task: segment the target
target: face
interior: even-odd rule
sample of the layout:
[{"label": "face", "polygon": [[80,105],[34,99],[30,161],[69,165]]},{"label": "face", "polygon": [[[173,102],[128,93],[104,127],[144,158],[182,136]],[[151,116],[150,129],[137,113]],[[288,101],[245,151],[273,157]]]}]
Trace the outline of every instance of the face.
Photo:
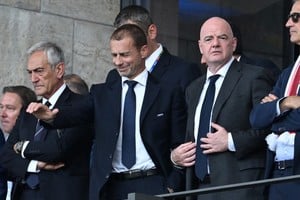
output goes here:
[{"label": "face", "polygon": [[3,132],[8,133],[10,133],[12,130],[14,126],[19,115],[20,111],[22,107],[22,103],[21,99],[18,95],[14,93],[6,92],[2,97],[0,101],[0,106],[1,120],[1,124]]},{"label": "face", "polygon": [[230,60],[234,51],[236,47],[236,38],[233,37],[233,34],[229,24],[224,20],[218,17],[214,17],[206,21],[201,28],[200,34],[199,47],[201,54],[202,52],[203,59],[209,67],[220,67]]},{"label": "face", "polygon": [[110,41],[110,45],[113,63],[121,76],[126,77],[130,79],[133,79],[145,69],[145,59],[147,51],[146,52],[147,47],[145,44],[140,50],[135,47],[133,39],[130,37],[126,37],[120,41],[116,40],[112,40]]},{"label": "face", "polygon": [[[300,19],[297,17],[300,17],[300,5],[300,1],[296,1],[293,5],[290,12],[290,16],[294,16],[293,17],[289,17],[286,23],[286,27],[289,28],[290,37],[290,41],[293,43],[300,45]],[[297,21],[293,21],[292,19],[293,18]],[[298,12],[299,14],[297,14]]]},{"label": "face", "polygon": [[42,96],[48,99],[49,98],[53,95],[58,88],[62,85],[63,81],[62,76],[63,78],[64,70],[64,64],[62,63],[58,64],[53,70],[48,62],[46,54],[42,51],[37,51],[30,56],[28,60],[27,66],[27,70],[30,76],[35,92],[37,96]]}]

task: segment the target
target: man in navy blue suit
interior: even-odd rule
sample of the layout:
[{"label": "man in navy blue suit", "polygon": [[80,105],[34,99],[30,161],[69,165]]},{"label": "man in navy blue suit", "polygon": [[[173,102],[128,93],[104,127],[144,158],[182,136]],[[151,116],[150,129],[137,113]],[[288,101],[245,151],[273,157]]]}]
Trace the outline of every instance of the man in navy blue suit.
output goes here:
[{"label": "man in navy blue suit", "polygon": [[[252,111],[250,118],[251,123],[254,128],[262,128],[271,127],[272,133],[265,138],[268,144],[268,153],[266,169],[266,178],[274,178],[292,175],[296,174],[300,174],[300,101],[299,93],[300,66],[300,55],[292,67],[285,69],[279,77],[277,82],[270,94],[263,98],[260,104],[255,107]],[[300,194],[300,181],[296,182],[289,182],[270,185],[269,192],[269,199],[274,200],[285,199],[289,200],[298,198]],[[290,36],[290,41],[296,45],[300,45],[300,0],[295,0],[286,23],[286,27],[289,28]]]},{"label": "man in navy blue suit", "polygon": [[[169,53],[166,47],[161,44],[157,41],[158,29],[156,25],[153,21],[148,11],[143,7],[135,5],[131,5],[122,9],[116,17],[113,25],[117,28],[125,24],[135,24],[139,26],[145,33],[147,37],[148,50],[147,57],[145,64],[147,70],[156,78],[161,81],[167,82],[170,84],[179,85],[184,92],[185,88],[195,79],[202,75],[201,69],[198,65],[194,63],[190,63],[180,58]],[[114,80],[118,75],[117,70],[113,68],[109,73],[107,77],[107,81]]]},{"label": "man in navy blue suit", "polygon": [[[126,24],[115,30],[110,39],[111,52],[114,64],[119,74],[116,79],[102,84],[93,85],[89,96],[70,106],[61,106],[51,111],[43,104],[33,103],[28,107],[27,112],[32,113],[42,120],[48,121],[55,118],[52,125],[56,127],[73,126],[83,123],[94,122],[95,135],[92,158],[90,185],[90,200],[103,199],[111,200],[126,199],[128,194],[134,192],[150,194],[157,194],[166,193],[178,189],[182,172],[173,166],[170,157],[170,151],[184,141],[186,121],[186,111],[185,104],[181,89],[176,85],[171,85],[160,82],[145,69],[145,59],[147,55],[147,39],[142,29],[132,24]],[[133,154],[135,158],[132,166],[125,165],[123,155],[127,142],[124,143],[123,138],[125,134],[123,127],[126,119],[123,108],[126,104],[125,97],[129,90],[128,81],[136,81],[134,91],[136,98],[136,110],[134,119],[135,123],[134,128],[135,132],[134,136],[136,148]]]}]

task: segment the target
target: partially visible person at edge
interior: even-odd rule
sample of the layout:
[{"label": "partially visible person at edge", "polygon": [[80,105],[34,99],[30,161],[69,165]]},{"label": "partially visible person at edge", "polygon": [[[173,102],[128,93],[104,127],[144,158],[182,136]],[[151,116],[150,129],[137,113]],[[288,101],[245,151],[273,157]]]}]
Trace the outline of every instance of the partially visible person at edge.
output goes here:
[{"label": "partially visible person at edge", "polygon": [[237,39],[237,46],[234,52],[233,51],[233,56],[240,62],[244,63],[261,67],[264,67],[269,74],[269,75],[272,79],[275,85],[275,83],[281,71],[275,63],[269,59],[261,57],[255,56],[251,56],[245,55],[243,45],[242,36],[241,32],[239,28],[236,24],[230,23],[231,26],[233,31],[234,37],[238,38]]},{"label": "partially visible person at edge", "polygon": [[[153,21],[148,11],[144,7],[135,5],[131,5],[122,9],[116,17],[113,25],[117,28],[125,24],[135,24],[139,26],[145,33],[147,37],[147,41],[148,49],[146,63],[145,61],[146,69],[155,77],[161,81],[167,82],[171,85],[175,84],[180,86],[183,91],[185,91],[185,88],[195,79],[199,77],[202,73],[201,69],[198,65],[194,63],[190,63],[176,56],[170,54],[166,47],[161,44],[157,41],[158,29],[156,25]],[[106,81],[114,80],[118,75],[117,70],[115,69],[110,71],[106,79]]]},{"label": "partially visible person at edge", "polygon": [[[266,171],[265,178],[277,178],[300,174],[300,98],[299,94],[300,68],[300,56],[298,55],[296,62],[291,66],[282,71],[272,91],[261,100],[261,103],[256,106],[252,111],[250,119],[251,123],[254,128],[260,128],[271,127],[272,133],[265,138],[268,145]],[[268,191],[268,200],[294,200],[299,198],[300,194],[300,180],[275,184],[271,184]],[[299,47],[300,45],[300,0],[295,0],[293,4],[285,26],[289,29],[290,37],[290,41]]]},{"label": "partially visible person at edge", "polygon": [[[0,121],[1,125],[0,134],[0,140],[3,145],[8,138],[11,132],[22,109],[26,109],[30,102],[36,102],[37,98],[33,90],[25,86],[18,85],[16,86],[5,86],[2,91],[2,95],[0,101]],[[7,200],[11,200],[12,182],[9,180],[6,184],[6,179],[3,183],[4,188],[1,190],[1,200],[2,200],[2,197]],[[6,174],[3,168],[3,175],[1,174],[1,178],[5,178]],[[4,195],[4,193],[7,193],[6,198],[2,194]],[[6,185],[7,183],[7,191],[6,189]],[[10,180],[9,176],[7,179]]]},{"label": "partially visible person at edge", "polygon": [[[72,106],[52,110],[41,104],[31,103],[26,112],[32,113],[40,119],[48,121],[55,118],[52,125],[56,127],[73,126],[84,123],[94,122],[95,138],[92,159],[90,189],[90,200],[100,199],[113,200],[126,199],[129,193],[135,192],[155,195],[175,191],[180,187],[182,171],[173,166],[170,157],[170,151],[184,141],[184,133],[186,125],[186,109],[182,91],[178,85],[170,85],[159,81],[148,72],[145,67],[145,59],[147,55],[147,39],[142,29],[133,24],[126,24],[116,29],[110,39],[110,45],[113,62],[119,74],[117,79],[106,83],[93,85],[89,96]],[[127,94],[135,95],[136,105],[131,111],[127,113],[127,100],[131,99]],[[128,113],[135,114],[135,116],[126,117]],[[127,124],[131,124],[131,131],[127,131],[129,128]],[[130,165],[127,160],[131,160]]]},{"label": "partially visible person at edge", "polygon": [[[228,22],[222,18],[218,17],[212,17],[205,21],[201,27],[200,31],[199,48],[207,67],[207,73],[190,84],[186,91],[186,100],[188,108],[188,116],[186,136],[187,142],[181,145],[172,151],[171,157],[174,163],[182,167],[189,167],[187,170],[187,189],[203,188],[250,181],[258,180],[263,178],[265,163],[265,154],[266,144],[264,140],[269,130],[253,130],[249,121],[249,114],[254,105],[258,104],[261,98],[266,95],[272,86],[272,82],[264,68],[250,65],[239,62],[232,56],[237,44],[237,41]],[[264,199],[263,190],[263,186],[259,186],[237,190],[198,195],[199,200],[242,200]],[[207,102],[210,96],[210,103]]]},{"label": "partially visible person at edge", "polygon": [[64,75],[64,81],[65,83],[69,88],[72,92],[83,95],[87,95],[89,93],[89,89],[87,84],[79,75],[75,74],[66,74],[68,75]]},{"label": "partially visible person at edge", "polygon": [[[14,183],[13,200],[64,200],[69,199],[76,200],[88,199],[89,177],[90,152],[92,140],[91,127],[87,124],[83,126],[77,126],[73,128],[59,129],[49,129],[41,124],[39,120],[32,115],[25,112],[21,112],[16,124],[13,129],[4,147],[0,153],[0,161],[2,165],[14,179]],[[50,110],[60,105],[68,106],[84,96],[73,93],[64,83],[63,77],[65,72],[65,67],[64,54],[61,48],[53,42],[39,42],[30,47],[27,52],[27,70],[37,96],[42,96],[41,103],[48,105]]]}]

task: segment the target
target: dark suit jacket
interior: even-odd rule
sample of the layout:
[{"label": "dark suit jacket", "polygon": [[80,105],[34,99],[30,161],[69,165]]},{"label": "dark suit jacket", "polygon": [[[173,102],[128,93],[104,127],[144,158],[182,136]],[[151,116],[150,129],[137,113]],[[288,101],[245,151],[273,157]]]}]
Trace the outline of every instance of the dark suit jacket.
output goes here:
[{"label": "dark suit jacket", "polygon": [[261,67],[264,67],[269,74],[269,76],[273,78],[274,83],[274,85],[276,81],[281,72],[277,65],[270,60],[258,57],[249,57],[243,54],[242,54],[240,58],[240,62],[244,63]]},{"label": "dark suit jacket", "polygon": [[[94,122],[95,135],[92,158],[90,189],[90,200],[98,199],[100,191],[103,186],[108,179],[112,170],[112,160],[120,130],[121,100],[122,89],[120,76],[115,81],[111,81],[104,84],[93,85],[91,88],[91,94],[89,98],[80,102],[72,107],[61,107],[59,112],[54,122],[54,126],[59,126],[74,125],[80,123]],[[184,136],[186,125],[186,110],[183,96],[180,89],[176,89],[171,85],[161,84],[149,74],[140,117],[140,129],[143,142],[158,171],[165,177],[169,187],[173,188],[176,190],[178,186],[177,173],[170,160],[170,149],[174,148],[184,141]]]},{"label": "dark suit jacket", "polygon": [[[236,150],[236,152],[232,152],[228,151],[220,153],[208,154],[211,183],[214,185],[221,185],[262,179],[265,163],[265,153],[266,145],[264,139],[267,133],[264,131],[252,129],[249,120],[249,115],[251,110],[255,104],[259,103],[262,98],[267,95],[271,88],[270,79],[262,68],[240,63],[235,60],[231,65],[224,80],[214,106],[212,116],[212,121],[224,127],[229,132],[231,132]],[[188,111],[187,134],[189,140],[195,140],[194,135],[194,120],[196,108],[207,76],[203,76],[196,80],[187,88],[186,99],[188,106]],[[233,196],[232,191],[221,193],[216,193],[214,199],[258,199],[262,198],[262,193],[249,192],[246,196],[240,191],[235,191]],[[189,170],[193,172],[195,170]]]},{"label": "dark suit jacket", "polygon": [[[277,116],[276,105],[279,100],[285,96],[285,91],[289,77],[292,71],[292,67],[288,67],[290,68],[285,69],[279,77],[278,80],[271,93],[278,97],[278,100],[271,102],[262,104],[258,104],[253,110],[251,114],[251,123],[254,128],[263,128],[271,126],[271,130],[274,132],[279,133],[286,131],[295,131],[296,133],[294,148],[295,148],[294,153],[294,174],[300,174],[300,135],[299,137],[300,129],[300,109],[294,109]],[[268,151],[268,157],[266,169],[266,178],[270,178],[273,167],[275,153],[271,151]]]},{"label": "dark suit jacket", "polygon": [[[0,159],[3,166],[15,177],[16,187],[21,184],[17,184],[27,176],[27,168],[30,160],[37,160],[52,163],[61,162],[65,163],[65,167],[52,171],[42,170],[38,173],[40,181],[40,189],[46,200],[57,200],[76,199],[81,200],[89,198],[88,197],[89,170],[91,139],[91,128],[88,126],[83,126],[59,130],[57,129],[48,129],[44,141],[33,141],[37,120],[34,116],[22,111],[16,125],[11,134],[3,150],[0,155]],[[55,106],[65,104],[69,104],[82,96],[72,93],[67,87],[59,98]],[[26,159],[24,159],[13,151],[13,145],[17,142],[23,140],[27,140],[31,141],[24,152]]]},{"label": "dark suit jacket", "polygon": [[[4,200],[6,199],[7,189],[7,185],[6,174],[4,168],[3,169],[0,165],[0,200]],[[0,149],[4,146],[5,142],[5,140],[2,130],[0,130]]]},{"label": "dark suit jacket", "polygon": [[[189,63],[180,58],[176,56],[171,55],[166,48],[163,48],[163,52],[158,61],[151,74],[152,75],[159,80],[164,82],[168,82],[171,85],[175,84],[180,86],[183,91],[185,91],[185,88],[194,80],[202,75],[202,71],[198,65],[193,63]],[[119,76],[117,71],[118,70],[114,69],[109,72],[105,82],[109,82],[119,78]]]}]

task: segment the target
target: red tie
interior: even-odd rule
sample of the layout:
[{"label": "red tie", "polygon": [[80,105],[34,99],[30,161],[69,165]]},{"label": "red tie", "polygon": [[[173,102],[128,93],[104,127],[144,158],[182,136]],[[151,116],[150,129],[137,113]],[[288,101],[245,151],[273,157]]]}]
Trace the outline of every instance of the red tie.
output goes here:
[{"label": "red tie", "polygon": [[298,88],[300,81],[300,66],[299,66],[294,77],[294,79],[291,85],[290,90],[288,95],[290,96],[294,96],[298,94]]}]

